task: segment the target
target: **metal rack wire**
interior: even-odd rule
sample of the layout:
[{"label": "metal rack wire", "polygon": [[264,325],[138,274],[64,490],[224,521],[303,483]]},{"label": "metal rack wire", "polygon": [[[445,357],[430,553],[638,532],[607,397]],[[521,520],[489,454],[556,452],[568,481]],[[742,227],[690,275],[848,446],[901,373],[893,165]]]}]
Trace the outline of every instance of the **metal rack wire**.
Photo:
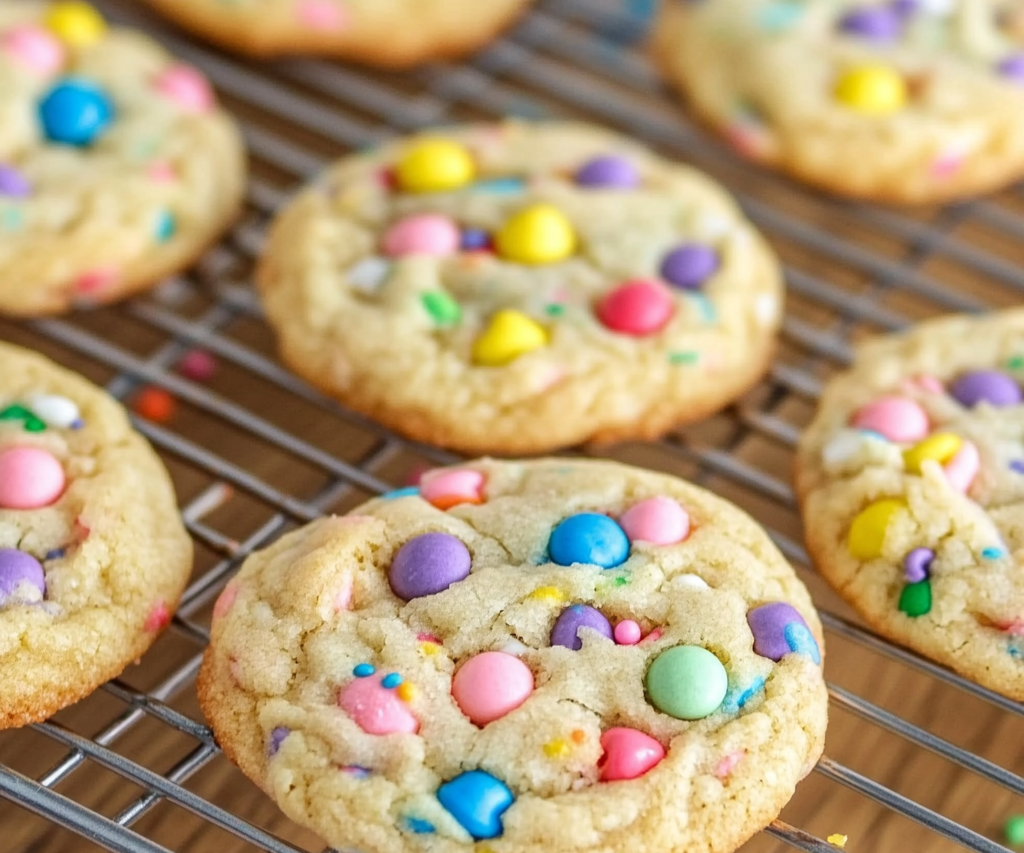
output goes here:
[{"label": "metal rack wire", "polygon": [[[213,599],[247,555],[297,524],[393,487],[424,466],[450,460],[443,452],[399,439],[314,393],[279,365],[248,278],[269,218],[289,193],[341,152],[423,125],[503,115],[574,116],[609,124],[710,172],[731,187],[785,260],[790,297],[782,351],[768,378],[739,404],[703,425],[679,431],[658,444],[620,446],[602,452],[695,479],[745,507],[763,522],[812,588],[828,630],[833,725],[827,753],[780,820],[743,849],[835,851],[822,835],[850,831],[849,850],[1003,850],[992,838],[994,821],[1024,795],[1023,760],[1012,745],[1024,729],[1024,709],[866,632],[807,568],[787,474],[794,444],[827,372],[848,361],[851,344],[865,333],[892,329],[941,311],[972,311],[1016,303],[1023,292],[1024,197],[1020,189],[936,211],[894,211],[820,198],[746,164],[684,119],[677,104],[660,86],[639,49],[652,0],[544,0],[519,26],[468,63],[437,65],[406,75],[381,75],[309,59],[252,65],[200,45],[139,11],[129,0],[98,2],[113,19],[149,29],[183,58],[203,68],[243,121],[255,166],[245,218],[192,272],[129,304],[58,320],[0,324],[2,336],[40,349],[100,381],[117,397],[130,400],[142,384],[159,385],[178,399],[179,411],[167,425],[135,420],[171,466],[200,558],[173,625],[139,666],[50,722],[0,735],[0,826],[13,851],[80,851],[92,845],[112,851],[221,850],[301,851],[322,849],[314,837],[290,824],[223,759],[191,698]],[[182,355],[198,345],[219,358],[220,375],[205,385],[186,379],[175,368]]]}]

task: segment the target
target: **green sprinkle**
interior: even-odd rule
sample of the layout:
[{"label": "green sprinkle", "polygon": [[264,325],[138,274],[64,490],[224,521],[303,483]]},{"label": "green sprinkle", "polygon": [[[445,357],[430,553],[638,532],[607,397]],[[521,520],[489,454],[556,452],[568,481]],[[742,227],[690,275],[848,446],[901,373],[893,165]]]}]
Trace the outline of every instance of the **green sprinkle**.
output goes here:
[{"label": "green sprinkle", "polygon": [[459,303],[446,293],[441,291],[433,291],[422,294],[422,302],[426,310],[438,325],[454,325],[460,322],[463,314]]},{"label": "green sprinkle", "polygon": [[1004,833],[1006,841],[1012,846],[1020,846],[1024,845],[1024,815],[1014,815],[1008,819],[1004,827]]},{"label": "green sprinkle", "polygon": [[554,303],[545,306],[545,313],[550,316],[555,317],[562,316],[565,312],[565,305]]},{"label": "green sprinkle", "polygon": [[1018,356],[1011,357],[1007,363],[1008,370],[1018,370],[1024,368],[1024,356]]},{"label": "green sprinkle", "polygon": [[898,606],[900,611],[913,618],[927,614],[931,610],[932,600],[930,581],[926,580],[915,583],[906,584],[901,593]]},{"label": "green sprinkle", "polygon": [[42,432],[46,430],[46,424],[27,408],[19,405],[12,405],[0,411],[0,421],[14,421],[19,420],[23,422],[23,426],[26,431],[32,433]]},{"label": "green sprinkle", "polygon": [[669,361],[673,364],[694,364],[698,362],[700,356],[698,352],[694,351],[687,351],[683,352],[674,352],[669,354]]},{"label": "green sprinkle", "polygon": [[615,579],[614,583],[616,587],[621,587],[625,586],[629,584],[629,579],[624,576],[620,576]]}]

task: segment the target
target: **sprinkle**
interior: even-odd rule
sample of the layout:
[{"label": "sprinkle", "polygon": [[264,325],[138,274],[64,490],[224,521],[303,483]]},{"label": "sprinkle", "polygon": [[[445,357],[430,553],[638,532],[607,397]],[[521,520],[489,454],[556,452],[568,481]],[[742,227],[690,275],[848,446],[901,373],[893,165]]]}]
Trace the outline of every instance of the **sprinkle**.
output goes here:
[{"label": "sprinkle", "polygon": [[981,555],[983,558],[991,560],[998,559],[1006,555],[1006,553],[1003,549],[995,547],[988,547],[982,550]]},{"label": "sprinkle", "polygon": [[848,835],[835,833],[828,836],[827,839],[828,843],[840,849],[844,849],[848,839]]},{"label": "sprinkle", "polygon": [[408,816],[405,819],[406,827],[412,832],[416,834],[432,834],[436,832],[436,828],[433,824],[426,820],[414,817]]},{"label": "sprinkle", "polygon": [[563,316],[566,310],[565,306],[561,304],[554,303],[544,306],[544,312],[549,316],[556,317]]},{"label": "sprinkle", "polygon": [[418,697],[419,692],[415,685],[410,682],[403,682],[398,687],[395,694],[403,701],[409,703],[414,701]]},{"label": "sprinkle", "polygon": [[367,663],[362,663],[353,668],[353,675],[359,678],[369,677],[374,674],[376,668],[372,665]]},{"label": "sprinkle", "polygon": [[389,689],[396,688],[403,683],[403,677],[398,673],[390,673],[385,676],[381,683],[384,688]]},{"label": "sprinkle", "polygon": [[279,726],[274,728],[271,732],[268,745],[268,753],[272,758],[279,750],[284,741],[290,733],[290,728]]},{"label": "sprinkle", "polygon": [[1006,840],[1010,845],[1015,847],[1024,845],[1024,815],[1014,815],[1009,818],[1004,826],[1004,833]]},{"label": "sprinkle", "polygon": [[587,740],[587,736],[585,731],[581,729],[573,730],[570,736],[572,741],[577,744],[583,744]]},{"label": "sprinkle", "polygon": [[544,744],[543,749],[546,756],[550,758],[561,758],[570,754],[571,748],[569,744],[563,739],[559,738],[548,742]]},{"label": "sprinkle", "polygon": [[744,750],[738,750],[722,758],[719,762],[715,770],[715,776],[720,779],[725,779],[732,773],[745,756]]},{"label": "sprinkle", "polygon": [[439,652],[441,647],[439,644],[429,641],[419,643],[419,649],[425,656],[436,656]]},{"label": "sprinkle", "polygon": [[417,635],[417,640],[421,642],[427,642],[442,647],[443,643],[440,639],[433,635],[425,633],[421,633]]},{"label": "sprinkle", "polygon": [[170,612],[165,602],[161,599],[155,602],[144,624],[144,630],[151,632],[159,631],[166,627],[170,621]]},{"label": "sprinkle", "polygon": [[381,257],[370,257],[362,260],[349,269],[347,273],[349,283],[352,288],[364,294],[371,295],[375,293],[382,287],[389,275],[392,267],[392,263]]},{"label": "sprinkle", "polygon": [[497,178],[481,180],[472,185],[471,191],[493,194],[514,194],[523,192],[525,188],[526,183],[524,179],[516,177],[506,177],[502,178]]},{"label": "sprinkle", "polygon": [[177,407],[174,398],[164,389],[154,386],[145,386],[133,400],[133,409],[139,415],[155,423],[164,423],[170,420],[173,416]]},{"label": "sprinkle", "polygon": [[380,496],[382,500],[392,500],[407,497],[419,496],[420,492],[419,488],[416,486],[409,486],[390,491]]},{"label": "sprinkle", "polygon": [[348,765],[340,768],[342,772],[353,776],[362,779],[368,778],[372,773],[370,769],[365,767],[354,765]]},{"label": "sprinkle", "polygon": [[172,212],[167,210],[162,210],[157,215],[156,222],[154,228],[154,239],[159,243],[164,243],[170,240],[175,235],[177,228],[176,220]]},{"label": "sprinkle", "polygon": [[566,597],[564,593],[555,587],[546,586],[535,589],[528,597],[529,599],[555,603],[560,603],[564,601]]},{"label": "sprinkle", "polygon": [[424,308],[436,323],[441,326],[451,326],[459,323],[462,318],[462,309],[458,302],[448,294],[442,291],[433,291],[422,294],[421,299]]},{"label": "sprinkle", "polygon": [[1019,474],[1024,474],[1024,460],[1015,460],[1011,461],[1009,465],[1010,469]]},{"label": "sprinkle", "polygon": [[1007,368],[1011,370],[1018,370],[1024,368],[1024,356],[1018,355],[1010,358],[1007,362]]},{"label": "sprinkle", "polygon": [[684,351],[682,352],[674,352],[669,354],[669,360],[671,364],[696,364],[699,360],[700,354],[695,351]]},{"label": "sprinkle", "polygon": [[195,381],[202,382],[210,380],[216,372],[216,360],[212,354],[202,349],[193,349],[186,353],[178,363],[178,370],[184,376]]},{"label": "sprinkle", "polygon": [[44,561],[56,560],[65,557],[65,550],[62,548],[58,548],[47,552],[44,558]]}]

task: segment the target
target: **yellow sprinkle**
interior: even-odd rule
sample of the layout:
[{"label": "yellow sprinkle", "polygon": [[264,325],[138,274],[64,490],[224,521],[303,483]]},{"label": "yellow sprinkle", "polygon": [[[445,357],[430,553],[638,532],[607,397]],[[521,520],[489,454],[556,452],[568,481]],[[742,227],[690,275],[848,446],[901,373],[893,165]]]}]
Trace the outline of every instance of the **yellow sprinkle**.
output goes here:
[{"label": "yellow sprinkle", "polygon": [[937,433],[925,439],[903,453],[904,464],[908,471],[915,474],[920,474],[922,463],[926,460],[934,460],[944,464],[952,459],[964,444],[959,436],[949,433]]},{"label": "yellow sprinkle", "polygon": [[562,591],[554,587],[548,586],[535,589],[529,596],[530,599],[538,600],[556,603],[560,603],[565,600],[565,596]]},{"label": "yellow sprinkle", "polygon": [[86,47],[99,41],[107,31],[107,25],[99,12],[88,3],[70,0],[66,2],[60,2],[51,6],[44,19],[46,27],[65,43],[77,47]]},{"label": "yellow sprinkle", "polygon": [[415,193],[443,192],[458,189],[468,184],[474,179],[476,170],[472,156],[465,146],[446,138],[424,139],[409,146],[397,164],[395,174],[399,187],[405,191]]},{"label": "yellow sprinkle", "polygon": [[576,235],[572,224],[563,212],[553,205],[544,202],[528,206],[510,217],[496,234],[495,245],[501,257],[514,262],[533,265],[550,264],[565,260],[576,251]]},{"label": "yellow sprinkle", "polygon": [[556,739],[544,744],[543,749],[546,755],[550,758],[559,758],[567,756],[571,752],[571,748],[565,740],[561,739]]},{"label": "yellow sprinkle", "polygon": [[502,366],[529,352],[544,346],[548,343],[548,335],[545,329],[526,315],[514,309],[504,309],[499,311],[492,317],[486,330],[473,344],[473,363],[484,366]]},{"label": "yellow sprinkle", "polygon": [[416,686],[409,682],[403,682],[396,690],[398,697],[405,702],[413,702],[417,697],[419,692]]},{"label": "yellow sprinkle", "polygon": [[906,105],[909,96],[907,84],[902,75],[894,68],[881,64],[867,64],[850,69],[841,76],[836,85],[835,96],[842,104],[861,113],[877,116],[884,116],[898,111]]},{"label": "yellow sprinkle", "polygon": [[477,853],[495,853],[494,849],[485,845],[477,848]]},{"label": "yellow sprinkle", "polygon": [[832,834],[827,837],[828,843],[840,849],[845,849],[845,846],[848,839],[848,836],[841,834]]},{"label": "yellow sprinkle", "polygon": [[419,645],[421,651],[427,656],[435,656],[438,652],[440,647],[436,644],[431,642],[421,642]]},{"label": "yellow sprinkle", "polygon": [[902,500],[884,499],[872,503],[855,517],[850,528],[848,544],[850,552],[857,560],[866,561],[878,557],[882,552],[888,527],[894,515],[907,506]]}]

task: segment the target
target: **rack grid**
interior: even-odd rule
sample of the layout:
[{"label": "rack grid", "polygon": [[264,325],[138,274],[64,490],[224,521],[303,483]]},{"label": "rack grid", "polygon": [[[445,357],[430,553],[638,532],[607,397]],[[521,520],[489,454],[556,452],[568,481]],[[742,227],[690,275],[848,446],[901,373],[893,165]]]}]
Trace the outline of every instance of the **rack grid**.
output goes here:
[{"label": "rack grid", "polygon": [[[343,152],[427,125],[517,115],[533,118],[567,116],[604,123],[706,170],[733,190],[784,259],[789,294],[782,346],[769,376],[735,406],[702,424],[678,430],[661,442],[572,451],[604,455],[689,477],[743,506],[764,524],[812,590],[826,625],[832,720],[826,754],[779,820],[744,847],[744,851],[836,851],[824,837],[847,833],[849,851],[999,851],[998,826],[1022,801],[1024,708],[872,635],[808,568],[788,476],[795,442],[827,374],[846,363],[855,341],[941,312],[982,310],[1016,304],[1024,291],[1024,195],[1021,188],[941,209],[895,210],[828,199],[750,166],[690,122],[644,60],[642,42],[655,0],[542,0],[513,30],[466,63],[433,65],[407,74],[379,74],[312,59],[250,64],[201,45],[146,14],[130,0],[101,0],[96,4],[118,22],[141,26],[207,73],[243,124],[254,162],[245,213],[235,228],[190,272],[127,304],[63,318],[0,325],[3,338],[34,347],[94,379],[126,402],[145,384],[165,388],[179,401],[176,415],[165,425],[134,419],[170,466],[197,549],[197,567],[172,625],[138,666],[49,722],[0,734],[0,817],[5,849],[41,853],[71,851],[315,851],[323,843],[288,821],[222,757],[195,704],[193,687],[216,595],[247,555],[298,524],[407,482],[422,469],[455,457],[399,438],[317,394],[279,365],[249,279],[269,219],[289,194]],[[212,381],[199,385],[176,372],[178,359],[197,346],[216,355],[220,368]]]}]

